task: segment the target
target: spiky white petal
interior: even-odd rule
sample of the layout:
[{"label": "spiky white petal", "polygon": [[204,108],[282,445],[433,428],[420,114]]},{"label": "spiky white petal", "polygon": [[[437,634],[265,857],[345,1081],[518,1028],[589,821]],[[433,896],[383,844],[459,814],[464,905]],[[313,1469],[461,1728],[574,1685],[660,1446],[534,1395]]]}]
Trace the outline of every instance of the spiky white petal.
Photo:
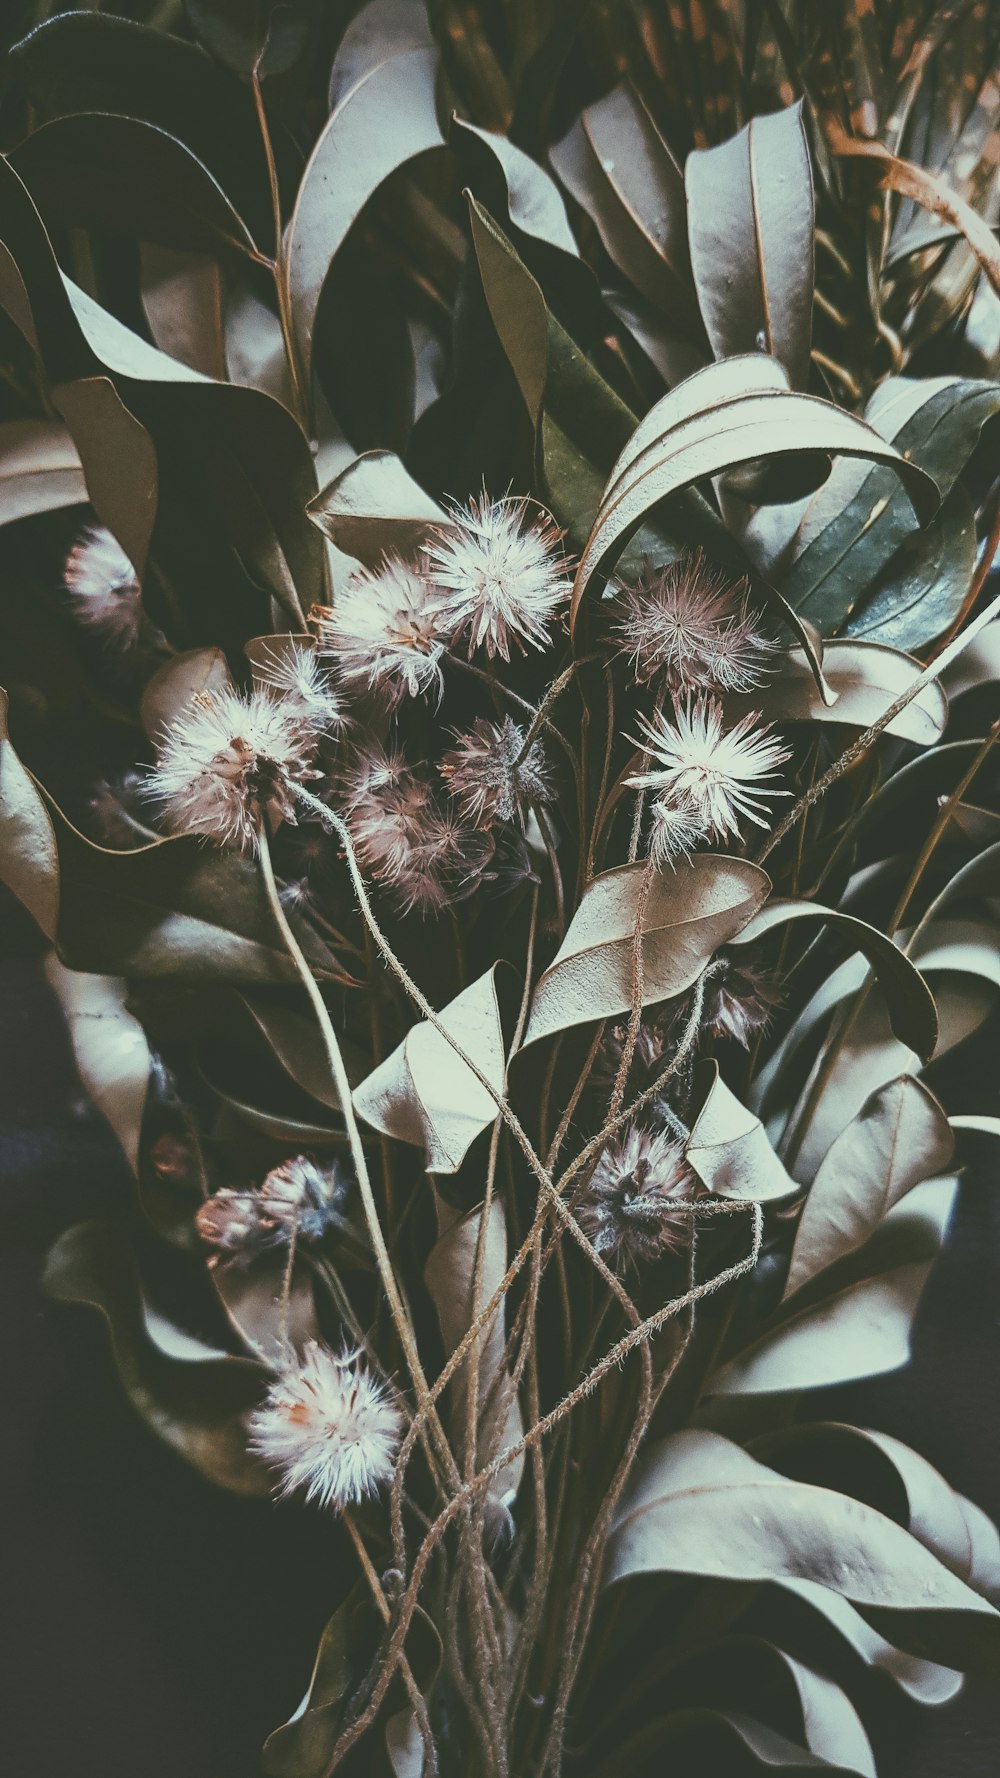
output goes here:
[{"label": "spiky white petal", "polygon": [[639,718],[646,735],[635,743],[655,761],[654,767],[626,780],[632,788],[651,788],[666,804],[685,804],[695,811],[707,837],[723,838],[738,833],[741,818],[766,828],[761,812],[766,797],[787,794],[765,784],[791,755],[771,733],[769,725],[758,726],[760,716],[755,711],[743,717],[727,732],[724,727],[722,706],[715,698],[700,696],[675,705],[672,720],[658,710],[651,719]]},{"label": "spiky white petal", "polygon": [[157,764],[148,780],[148,793],[162,805],[174,829],[252,850],[257,844],[261,814],[265,810],[277,819],[295,820],[294,785],[315,775],[316,732],[293,700],[275,698],[260,690],[243,697],[235,689],[224,688],[194,696],[166,731],[160,746]]},{"label": "spiky white petal", "polygon": [[662,675],[672,693],[698,689],[747,690],[760,683],[775,645],[761,629],[759,618],[748,608],[745,583],[734,585],[707,564],[700,550],[658,569],[647,563],[635,583],[618,583],[618,619],[615,626],[623,640],[621,652],[631,659],[637,682],[646,683]]},{"label": "spiky white petal", "polygon": [[485,496],[453,508],[448,527],[436,530],[424,548],[430,573],[444,595],[444,615],[456,635],[469,635],[469,653],[484,646],[488,656],[509,660],[512,645],[523,649],[525,641],[537,648],[548,646],[550,625],[569,596],[571,585],[559,547],[562,532],[547,514],[527,523],[528,500],[509,497],[494,501]]},{"label": "spiky white petal", "polygon": [[271,1385],[264,1403],[249,1418],[251,1448],[281,1475],[279,1493],[287,1496],[303,1489],[307,1499],[340,1512],[374,1494],[390,1480],[402,1429],[402,1417],[385,1384],[376,1379],[355,1353],[337,1354],[315,1341],[308,1342],[299,1363],[290,1362]]},{"label": "spiky white petal", "polygon": [[259,676],[267,688],[298,707],[303,721],[318,732],[334,732],[342,726],[343,714],[338,696],[314,649],[292,644],[288,647],[269,651],[259,668]]},{"label": "spiky white petal", "polygon": [[695,1194],[696,1182],[686,1162],[682,1146],[670,1135],[661,1131],[650,1132],[633,1125],[604,1149],[576,1208],[577,1221],[597,1252],[618,1264],[641,1265],[683,1245],[691,1222],[684,1209]]},{"label": "spiky white petal", "polygon": [[451,631],[443,615],[441,601],[433,585],[398,557],[387,557],[377,570],[360,570],[345,583],[333,607],[321,611],[317,618],[317,647],[333,658],[342,681],[351,688],[379,691],[393,707],[408,697],[442,693],[443,677],[440,662]]},{"label": "spiky white petal", "polygon": [[497,822],[515,822],[524,828],[534,806],[551,801],[554,793],[544,748],[537,739],[525,750],[526,731],[507,716],[499,724],[478,718],[468,733],[456,735],[457,745],[442,758],[439,768],[464,817],[483,829],[491,827]]},{"label": "spiky white petal", "polygon": [[101,631],[108,647],[123,650],[135,644],[142,622],[141,590],[132,563],[110,531],[105,526],[93,525],[84,531],[71,548],[65,565],[64,583],[73,615],[82,623]]}]

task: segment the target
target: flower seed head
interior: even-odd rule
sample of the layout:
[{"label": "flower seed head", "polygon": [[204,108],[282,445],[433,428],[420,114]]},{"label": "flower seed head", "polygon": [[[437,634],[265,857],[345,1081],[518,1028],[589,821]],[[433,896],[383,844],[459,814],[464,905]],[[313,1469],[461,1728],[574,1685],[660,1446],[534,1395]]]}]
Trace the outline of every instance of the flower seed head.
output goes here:
[{"label": "flower seed head", "polygon": [[79,622],[100,632],[107,647],[124,651],[136,644],[143,618],[140,587],[132,564],[110,531],[100,524],[86,529],[72,546],[65,565],[64,583],[71,610]]},{"label": "flower seed head", "polygon": [[706,838],[706,827],[695,801],[679,795],[676,799],[660,798],[653,802],[650,813],[649,856],[659,869],[666,865],[673,866],[679,857],[688,857],[697,844]]},{"label": "flower seed head", "polygon": [[148,779],[148,794],[162,804],[173,827],[179,832],[200,835],[250,851],[256,847],[262,812],[277,820],[295,821],[294,786],[316,775],[314,764],[317,735],[294,699],[272,697],[263,691],[253,691],[245,698],[232,688],[195,695],[168,728],[159,749],[158,763]]},{"label": "flower seed head", "polygon": [[666,1132],[650,1132],[631,1125],[620,1138],[612,1140],[604,1150],[576,1207],[577,1221],[596,1251],[617,1266],[642,1266],[684,1246],[691,1221],[683,1209],[694,1197],[696,1182],[678,1142]]},{"label": "flower seed head", "polygon": [[633,788],[650,788],[668,805],[694,810],[706,837],[717,838],[738,834],[740,819],[747,818],[762,828],[768,826],[760,813],[767,797],[788,793],[764,786],[791,754],[771,733],[770,725],[757,726],[760,717],[755,711],[743,717],[728,732],[723,727],[723,708],[716,698],[700,696],[674,706],[673,721],[657,709],[651,719],[639,718],[646,736],[634,743],[653,756],[654,767],[625,781]]},{"label": "flower seed head", "polygon": [[455,635],[469,634],[469,653],[484,646],[488,656],[509,660],[512,645],[523,651],[526,642],[539,649],[548,645],[548,627],[569,597],[571,585],[559,547],[562,532],[547,514],[527,523],[528,500],[508,497],[493,502],[485,495],[453,510],[448,528],[441,527],[424,547],[429,570],[444,598],[444,615]]},{"label": "flower seed head", "polygon": [[738,951],[719,951],[709,968],[703,1008],[703,1030],[716,1039],[732,1039],[748,1050],[753,1038],[766,1029],[782,997],[778,980],[751,958],[742,956]]},{"label": "flower seed head", "polygon": [[534,804],[550,802],[554,795],[544,748],[537,740],[524,752],[525,731],[508,716],[498,724],[477,718],[468,734],[456,736],[458,745],[442,758],[439,769],[457,803],[461,814],[480,828],[488,829],[497,823],[515,823],[524,829]]},{"label": "flower seed head", "polygon": [[267,689],[299,710],[302,722],[318,733],[335,732],[343,726],[343,714],[338,696],[314,649],[291,645],[285,651],[271,651],[258,671]]},{"label": "flower seed head", "polygon": [[279,1492],[286,1497],[303,1488],[306,1498],[340,1512],[374,1494],[390,1480],[402,1429],[402,1417],[385,1384],[377,1379],[355,1353],[338,1354],[312,1340],[305,1347],[300,1363],[289,1361],[271,1385],[263,1404],[249,1416],[251,1448],[280,1475]]},{"label": "flower seed head", "polygon": [[419,911],[426,914],[441,912],[449,903],[473,893],[492,852],[489,841],[436,796],[429,778],[409,765],[398,750],[385,751],[374,746],[361,755],[349,777],[346,820],[361,863],[379,881],[390,887],[402,912]]},{"label": "flower seed head", "polygon": [[748,609],[745,583],[734,585],[709,566],[700,550],[658,569],[646,562],[636,583],[617,583],[619,617],[615,627],[622,638],[621,652],[631,659],[636,680],[643,684],[661,677],[673,694],[699,689],[748,690],[761,682],[774,644],[761,629],[759,617]]},{"label": "flower seed head", "polygon": [[324,1171],[303,1155],[284,1162],[268,1174],[259,1189],[240,1191],[224,1188],[217,1191],[201,1205],[195,1221],[202,1239],[221,1253],[246,1260],[267,1249],[288,1245],[294,1239],[307,1243],[318,1242],[330,1227],[342,1225],[341,1209],[348,1192],[347,1178],[335,1167]]},{"label": "flower seed head", "polygon": [[398,557],[387,557],[377,570],[360,570],[346,582],[334,607],[320,610],[316,617],[318,650],[331,656],[343,683],[352,689],[378,691],[393,709],[407,697],[441,693],[444,684],[440,661],[450,634],[437,589]]}]

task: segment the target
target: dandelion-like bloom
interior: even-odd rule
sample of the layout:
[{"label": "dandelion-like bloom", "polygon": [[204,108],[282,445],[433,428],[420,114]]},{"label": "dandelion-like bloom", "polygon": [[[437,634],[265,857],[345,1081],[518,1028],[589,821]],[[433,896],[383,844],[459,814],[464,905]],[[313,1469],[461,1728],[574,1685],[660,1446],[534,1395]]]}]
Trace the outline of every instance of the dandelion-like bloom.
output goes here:
[{"label": "dandelion-like bloom", "polygon": [[317,775],[313,764],[318,736],[293,699],[278,699],[258,690],[245,698],[230,687],[211,692],[196,694],[168,728],[159,749],[158,762],[148,781],[148,793],[163,805],[174,829],[252,850],[257,845],[261,816],[295,822],[295,784]]},{"label": "dandelion-like bloom", "polygon": [[457,735],[458,746],[443,757],[439,768],[463,816],[481,828],[489,828],[498,822],[514,822],[524,827],[534,805],[550,802],[554,794],[544,749],[537,739],[524,751],[526,732],[508,716],[498,724],[477,718],[469,734]]},{"label": "dandelion-like bloom", "polygon": [[715,698],[701,696],[674,707],[673,721],[657,710],[652,719],[640,718],[646,737],[635,744],[653,756],[654,768],[626,780],[632,788],[651,788],[668,807],[686,806],[697,814],[706,837],[722,838],[738,833],[740,820],[745,817],[761,827],[768,826],[761,813],[766,797],[788,793],[764,786],[791,754],[771,733],[770,725],[760,726],[756,711],[744,716],[728,731],[724,730],[722,705]]},{"label": "dandelion-like bloom", "polygon": [[102,525],[87,527],[71,548],[64,570],[64,583],[73,615],[82,623],[102,632],[106,646],[123,651],[136,643],[143,620],[140,587],[132,564],[110,531]]},{"label": "dandelion-like bloom", "polygon": [[314,649],[292,645],[287,650],[270,652],[258,671],[266,687],[297,710],[302,722],[319,733],[335,731],[343,725],[343,715],[338,697]]},{"label": "dandelion-like bloom", "polygon": [[264,1403],[249,1416],[250,1447],[282,1476],[279,1491],[285,1497],[303,1488],[307,1498],[340,1512],[372,1495],[390,1480],[402,1429],[402,1416],[384,1384],[375,1378],[355,1353],[337,1354],[313,1340],[306,1345],[300,1363],[289,1363],[270,1386]]},{"label": "dandelion-like bloom", "polygon": [[471,893],[489,857],[489,843],[459,818],[455,811],[439,803],[429,779],[410,766],[399,751],[372,748],[361,756],[349,777],[346,818],[361,864],[392,891],[402,911],[439,912],[452,900]]},{"label": "dandelion-like bloom", "polygon": [[469,653],[484,646],[490,659],[498,655],[508,662],[512,645],[524,651],[525,641],[543,649],[549,642],[548,627],[569,596],[571,585],[559,546],[563,533],[547,514],[526,524],[528,500],[508,497],[492,502],[486,495],[452,511],[449,527],[436,530],[425,547],[426,560],[436,585],[442,589],[444,615],[456,635],[469,634]]},{"label": "dandelion-like bloom", "polygon": [[336,1168],[325,1171],[301,1154],[283,1163],[268,1174],[259,1189],[242,1191],[223,1187],[201,1204],[195,1222],[203,1240],[223,1253],[248,1259],[260,1251],[289,1244],[293,1238],[308,1243],[318,1242],[331,1226],[343,1224],[341,1208],[347,1193],[347,1181]]},{"label": "dandelion-like bloom", "polygon": [[679,1250],[685,1244],[691,1220],[682,1207],[691,1202],[697,1185],[678,1142],[666,1132],[651,1132],[632,1125],[620,1139],[612,1140],[603,1152],[574,1211],[581,1228],[596,1251],[617,1266],[649,1264],[667,1252]]},{"label": "dandelion-like bloom", "polygon": [[405,698],[443,691],[443,677],[440,661],[451,632],[437,590],[399,557],[387,557],[377,570],[360,570],[345,583],[334,607],[321,609],[316,616],[317,647],[333,657],[342,680],[353,688],[379,691],[393,708]]},{"label": "dandelion-like bloom", "polygon": [[674,863],[677,858],[689,856],[694,847],[706,837],[706,828],[697,806],[687,798],[681,798],[675,803],[661,798],[654,802],[651,809],[649,843],[649,857],[659,867]]},{"label": "dandelion-like bloom", "polygon": [[707,564],[700,550],[659,569],[645,563],[637,583],[617,584],[619,617],[615,627],[622,638],[621,652],[632,660],[636,681],[646,683],[661,675],[672,693],[712,687],[730,691],[747,691],[761,682],[774,643],[761,631],[759,616],[748,609],[745,583],[734,585]]}]

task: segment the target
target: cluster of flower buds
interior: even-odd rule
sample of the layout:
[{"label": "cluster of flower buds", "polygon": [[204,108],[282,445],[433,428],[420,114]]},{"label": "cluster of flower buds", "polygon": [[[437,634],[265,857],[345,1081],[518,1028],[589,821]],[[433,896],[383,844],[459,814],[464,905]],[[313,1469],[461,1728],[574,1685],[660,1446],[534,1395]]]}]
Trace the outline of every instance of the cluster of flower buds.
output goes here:
[{"label": "cluster of flower buds", "polygon": [[291,1244],[293,1239],[308,1243],[318,1243],[330,1228],[343,1227],[343,1208],[349,1188],[345,1175],[335,1167],[323,1171],[301,1154],[272,1169],[259,1188],[246,1190],[219,1189],[200,1206],[196,1221],[201,1238],[216,1251],[209,1263],[216,1264],[221,1257],[246,1261],[262,1251]]}]

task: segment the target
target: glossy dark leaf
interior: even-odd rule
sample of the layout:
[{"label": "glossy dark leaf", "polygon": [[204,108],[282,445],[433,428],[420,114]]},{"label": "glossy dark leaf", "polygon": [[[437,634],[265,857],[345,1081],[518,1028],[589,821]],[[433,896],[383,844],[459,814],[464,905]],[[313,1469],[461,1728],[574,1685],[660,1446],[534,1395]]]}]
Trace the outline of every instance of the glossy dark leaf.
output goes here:
[{"label": "glossy dark leaf", "polygon": [[307,46],[319,9],[319,0],[185,0],[185,10],[200,41],[220,63],[246,79],[256,67],[260,80],[287,72],[297,63]]},{"label": "glossy dark leaf", "polygon": [[[920,663],[900,651],[873,642],[836,640],[824,646],[822,665],[827,697],[820,694],[812,667],[803,651],[796,649],[778,658],[775,669],[762,686],[750,693],[725,700],[734,718],[753,709],[773,722],[816,721],[866,729],[878,719],[892,702],[913,684],[921,670]],[[889,724],[885,732],[928,748],[942,738],[948,717],[947,698],[936,681],[922,688]]]},{"label": "glossy dark leaf", "polygon": [[763,350],[785,365],[792,388],[805,389],[809,382],[813,295],[814,203],[811,162],[800,103],[755,119],[725,143],[689,155],[684,171],[692,267],[703,319],[717,358]]},{"label": "glossy dark leaf", "polygon": [[134,1174],[138,1171],[140,1138],[149,1080],[150,1052],[141,1024],[127,1009],[123,980],[68,970],[52,952],[46,962],[46,979],[59,1001],[65,1017],[80,1078],[91,1101],[107,1121],[118,1140]]},{"label": "glossy dark leaf", "polygon": [[87,488],[77,449],[67,429],[54,421],[34,420],[11,420],[0,423],[0,524],[10,523],[22,518],[86,502]]},{"label": "glossy dark leaf", "polygon": [[[18,85],[44,121],[83,112],[112,114],[142,120],[178,138],[207,167],[265,251],[274,247],[266,164],[251,95],[195,45],[127,19],[88,10],[64,13],[40,25],[11,50],[11,68]],[[284,178],[296,166],[296,157],[279,132],[276,145],[279,167]]]}]

